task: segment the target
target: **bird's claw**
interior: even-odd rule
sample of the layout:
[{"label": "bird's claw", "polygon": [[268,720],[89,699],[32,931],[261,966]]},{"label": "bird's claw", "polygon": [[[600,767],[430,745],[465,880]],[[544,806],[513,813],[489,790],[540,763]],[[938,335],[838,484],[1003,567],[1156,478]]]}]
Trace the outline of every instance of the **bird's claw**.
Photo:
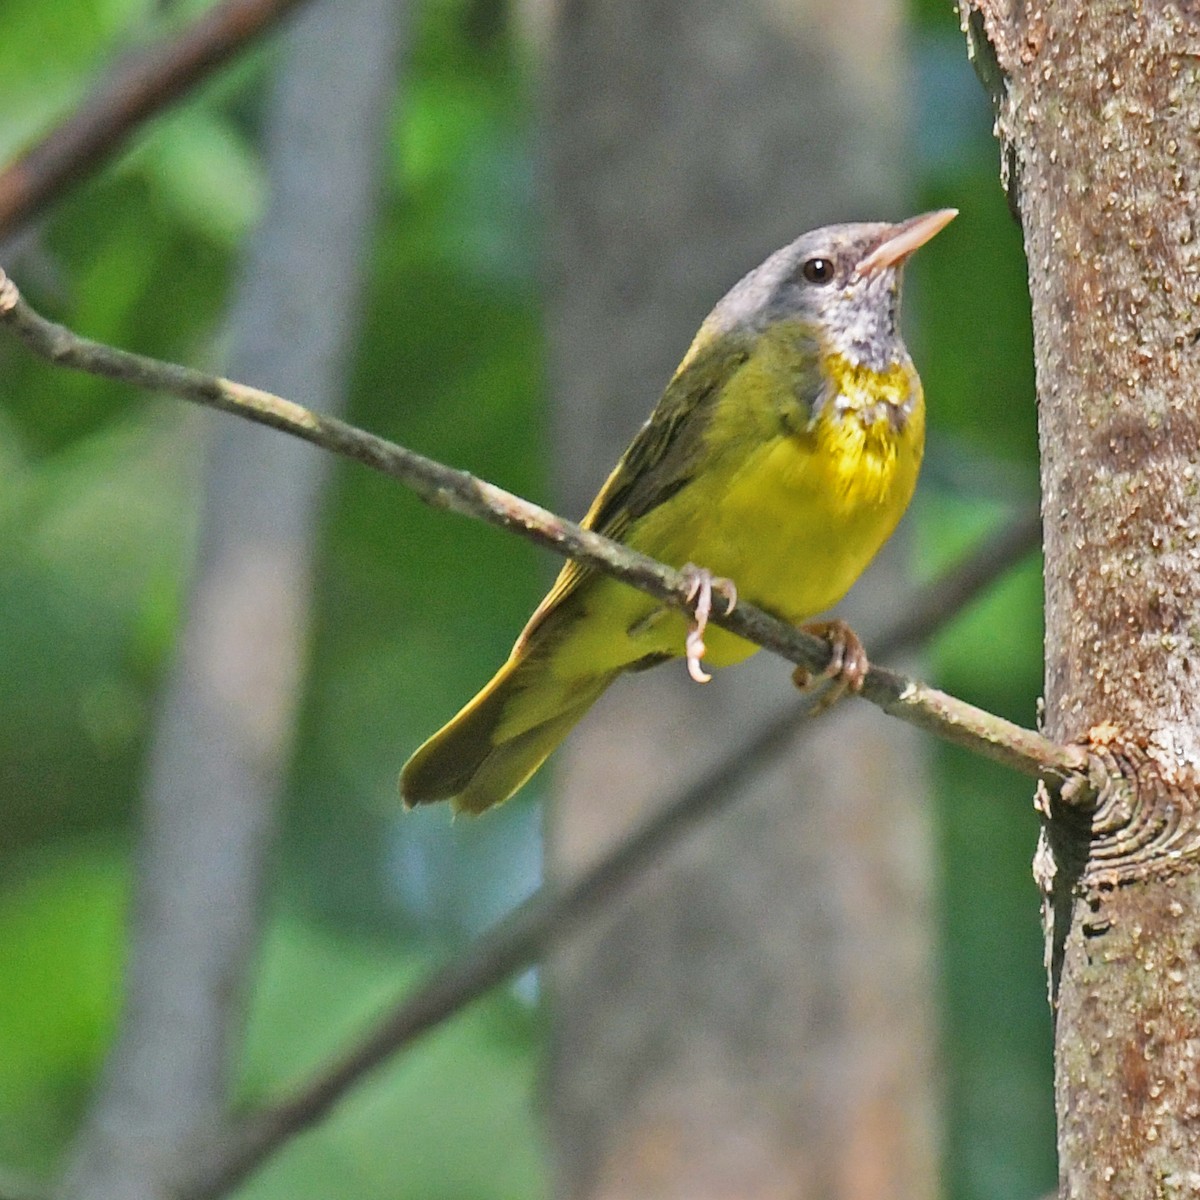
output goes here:
[{"label": "bird's claw", "polygon": [[860,692],[869,667],[869,661],[863,644],[852,628],[840,618],[806,624],[801,629],[827,642],[830,648],[830,659],[824,670],[816,674],[802,666],[796,667],[792,675],[793,681],[802,691],[810,690],[822,681],[830,680],[830,686],[810,710],[812,715],[825,711],[845,695],[846,691]]},{"label": "bird's claw", "polygon": [[732,613],[737,603],[737,589],[731,580],[714,576],[707,570],[689,563],[682,568],[682,573],[688,581],[687,600],[692,606],[692,617],[685,643],[685,652],[689,676],[697,683],[706,683],[713,677],[702,669],[700,664],[707,651],[703,637],[712,609],[712,599],[714,592],[722,596],[726,603],[725,615]]}]

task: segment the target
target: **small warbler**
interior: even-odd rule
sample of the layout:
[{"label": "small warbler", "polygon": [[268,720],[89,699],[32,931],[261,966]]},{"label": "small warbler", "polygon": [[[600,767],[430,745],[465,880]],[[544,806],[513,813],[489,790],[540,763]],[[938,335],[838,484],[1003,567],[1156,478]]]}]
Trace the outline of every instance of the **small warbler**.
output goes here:
[{"label": "small warbler", "polygon": [[[897,327],[901,273],[905,259],[957,215],[947,208],[897,223],[836,224],[805,234],[746,275],[710,312],[659,402],[596,497],[582,524],[692,575],[693,612],[688,616],[609,576],[570,561],[522,631],[507,661],[477,696],[415,752],[403,769],[400,791],[410,806],[450,798],[456,810],[478,813],[507,799],[528,780],[617,675],[683,656],[694,679],[707,680],[700,659],[722,667],[749,657],[758,647],[718,627],[704,633],[715,592],[730,609],[739,596],[784,620],[799,625],[840,600],[891,534],[913,495],[924,449],[923,388]],[[839,690],[860,687],[868,665],[861,643],[845,623],[834,620],[804,626],[832,644],[829,670]]]}]

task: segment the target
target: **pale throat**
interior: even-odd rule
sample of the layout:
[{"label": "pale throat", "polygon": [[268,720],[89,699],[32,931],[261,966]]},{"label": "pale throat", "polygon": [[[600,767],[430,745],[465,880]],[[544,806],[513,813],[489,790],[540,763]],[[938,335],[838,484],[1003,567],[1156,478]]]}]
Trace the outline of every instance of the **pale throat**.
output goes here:
[{"label": "pale throat", "polygon": [[898,331],[899,303],[899,276],[894,270],[861,280],[853,289],[847,289],[826,310],[821,353],[827,389],[820,407],[836,418],[856,418],[866,430],[889,427],[896,433],[902,433],[922,397],[919,379]]}]

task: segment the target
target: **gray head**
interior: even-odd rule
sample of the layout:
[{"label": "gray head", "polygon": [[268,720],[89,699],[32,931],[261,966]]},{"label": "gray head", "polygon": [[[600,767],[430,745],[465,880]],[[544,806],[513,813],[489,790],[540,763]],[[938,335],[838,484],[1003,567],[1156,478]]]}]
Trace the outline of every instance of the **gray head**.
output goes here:
[{"label": "gray head", "polygon": [[944,208],[897,224],[863,223],[832,225],[809,232],[775,253],[732,288],[706,319],[698,340],[741,330],[757,333],[780,321],[800,321],[815,327],[825,350],[881,371],[906,357],[898,326],[900,278],[905,259],[957,216],[957,210]]}]

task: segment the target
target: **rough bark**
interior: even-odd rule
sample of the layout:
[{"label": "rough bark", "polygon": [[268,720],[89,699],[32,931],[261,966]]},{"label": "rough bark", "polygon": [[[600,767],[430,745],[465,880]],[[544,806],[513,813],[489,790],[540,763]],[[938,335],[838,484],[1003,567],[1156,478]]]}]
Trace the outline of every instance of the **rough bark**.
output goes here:
[{"label": "rough bark", "polygon": [[1200,893],[1197,777],[1200,764],[1200,366],[1200,20],[1195,5],[1168,0],[1065,0],[1046,6],[963,0],[964,22],[977,63],[995,98],[1007,185],[1024,228],[1033,312],[1041,442],[1046,586],[1046,728],[1055,740],[1080,739],[1094,749],[1114,777],[1093,812],[1050,803],[1037,868],[1045,888],[1052,998],[1056,1008],[1056,1077],[1061,1195],[1070,1200],[1135,1200],[1200,1194]]},{"label": "rough bark", "polygon": [[[824,737],[766,771],[733,808],[657,869],[605,921],[552,963],[553,1037],[548,1106],[561,1195],[573,1197],[921,1197],[935,1194],[929,955],[925,927],[929,883],[921,764],[912,739],[871,714],[848,711],[828,718]],[[804,229],[827,221],[901,215],[904,129],[899,6],[885,0],[842,5],[569,0],[556,6],[547,106],[551,360],[559,423],[560,492],[578,513],[647,412],[708,307],[745,270]],[[765,660],[698,688],[670,667],[646,674],[605,698],[566,750],[565,790],[550,819],[550,870],[563,874],[610,842],[671,786],[693,776],[790,697],[785,673]],[[875,576],[879,595],[895,594],[895,574]]]},{"label": "rough bark", "polygon": [[[314,528],[326,463],[309,446],[226,419],[218,428],[206,485],[201,552],[177,661],[168,679],[148,768],[133,918],[126,1005],[117,1042],[63,1185],[62,1195],[97,1200],[146,1200],[173,1194],[201,1146],[219,1135],[226,1120],[233,1056],[240,1035],[245,974],[255,948],[266,860],[283,780],[303,653]],[[231,319],[230,373],[275,388],[328,412],[341,406],[365,236],[371,225],[377,163],[392,86],[396,13],[392,0],[327,0],[305,12],[290,31],[267,121],[267,162],[273,190],[269,210],[251,243]]]}]

